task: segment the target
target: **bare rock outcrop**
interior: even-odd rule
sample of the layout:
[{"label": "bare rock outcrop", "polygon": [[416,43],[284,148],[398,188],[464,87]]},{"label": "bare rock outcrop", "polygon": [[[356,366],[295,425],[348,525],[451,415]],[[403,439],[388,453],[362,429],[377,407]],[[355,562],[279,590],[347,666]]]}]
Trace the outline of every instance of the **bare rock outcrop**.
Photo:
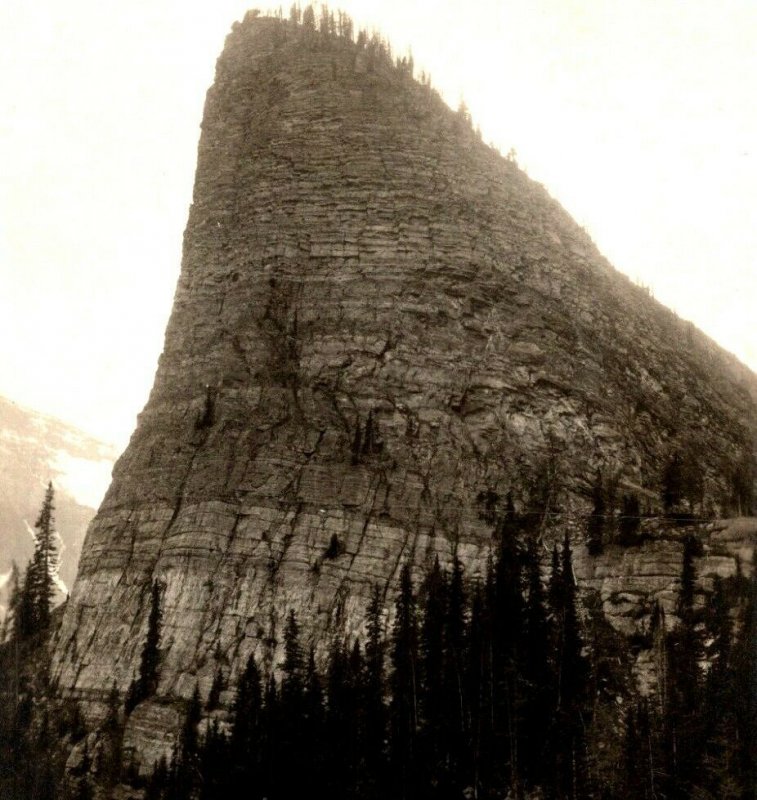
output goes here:
[{"label": "bare rock outcrop", "polygon": [[[230,33],[207,99],[180,279],[153,390],[85,543],[79,573],[57,640],[53,671],[60,688],[97,701],[115,681],[123,691],[137,674],[153,579],[165,582],[160,697],[188,697],[197,681],[206,694],[219,664],[233,678],[250,652],[274,662],[287,609],[295,609],[311,642],[322,645],[334,632],[358,632],[373,583],[390,589],[405,561],[422,570],[436,552],[448,561],[456,547],[470,577],[484,569],[491,538],[491,518],[509,491],[524,514],[541,502],[547,539],[567,529],[581,540],[594,471],[605,470],[651,499],[659,496],[659,476],[674,451],[694,451],[701,468],[701,511],[714,514],[728,509],[735,470],[751,458],[755,426],[754,379],[701,333],[666,310],[610,266],[565,211],[515,165],[481,142],[463,117],[375,49],[264,18],[248,18]],[[637,593],[667,595],[678,574],[674,543],[577,560],[578,577],[610,607]],[[146,708],[139,724],[161,715]]]}]

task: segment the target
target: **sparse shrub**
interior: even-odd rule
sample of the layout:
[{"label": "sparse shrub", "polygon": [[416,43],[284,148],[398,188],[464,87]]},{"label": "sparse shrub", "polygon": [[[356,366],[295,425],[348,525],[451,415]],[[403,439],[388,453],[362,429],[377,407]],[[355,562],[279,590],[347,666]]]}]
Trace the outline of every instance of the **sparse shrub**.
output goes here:
[{"label": "sparse shrub", "polygon": [[344,547],[336,533],[333,533],[328,546],[324,554],[324,558],[330,560],[336,559],[338,557],[344,552]]}]

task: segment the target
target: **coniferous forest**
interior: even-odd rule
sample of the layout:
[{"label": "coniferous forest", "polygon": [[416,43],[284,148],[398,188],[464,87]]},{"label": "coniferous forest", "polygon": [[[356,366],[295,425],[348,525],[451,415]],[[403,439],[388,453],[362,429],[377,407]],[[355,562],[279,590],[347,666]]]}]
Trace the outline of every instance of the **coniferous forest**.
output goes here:
[{"label": "coniferous forest", "polygon": [[[233,686],[220,668],[206,698],[197,691],[184,706],[184,722],[171,758],[157,762],[148,778],[140,774],[121,749],[124,725],[137,704],[155,694],[160,666],[161,584],[152,583],[149,627],[142,649],[140,672],[123,699],[114,686],[93,754],[88,751],[85,726],[76,704],[58,699],[48,677],[44,626],[50,626],[49,612],[35,612],[43,627],[24,627],[29,611],[45,597],[28,579],[17,588],[14,627],[1,652],[3,705],[0,709],[0,790],[3,797],[40,799],[109,797],[115,785],[129,785],[150,800],[262,798],[289,800],[314,793],[339,798],[656,798],[678,800],[695,797],[746,800],[755,797],[755,698],[757,583],[742,575],[716,581],[707,606],[695,603],[697,541],[686,537],[675,625],[657,608],[645,642],[631,642],[614,632],[598,610],[579,603],[568,537],[545,558],[537,526],[516,515],[511,504],[495,526],[496,547],[483,579],[470,580],[457,557],[444,569],[437,559],[423,577],[403,568],[396,597],[386,599],[376,587],[368,607],[364,639],[334,638],[325,660],[304,648],[296,614],[289,612],[284,635],[284,660],[272,675],[251,657]],[[629,670],[633,647],[652,650],[656,685],[642,697]],[[79,757],[65,769],[66,757],[78,742]],[[51,494],[39,524],[52,514]]]}]

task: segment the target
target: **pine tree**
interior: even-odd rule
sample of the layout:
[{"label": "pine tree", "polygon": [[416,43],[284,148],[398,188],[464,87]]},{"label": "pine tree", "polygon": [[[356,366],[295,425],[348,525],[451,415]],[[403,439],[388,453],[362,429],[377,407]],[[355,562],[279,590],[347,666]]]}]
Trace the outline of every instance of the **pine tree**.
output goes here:
[{"label": "pine tree", "polygon": [[217,708],[220,702],[220,697],[221,693],[225,687],[225,683],[223,673],[219,667],[215,672],[214,676],[205,706],[206,710],[211,711]]},{"label": "pine tree", "polygon": [[303,736],[305,761],[304,772],[311,786],[321,786],[324,778],[323,769],[324,721],[324,696],[321,681],[317,671],[314,652],[311,648],[305,673],[303,704]]},{"label": "pine tree", "polygon": [[113,732],[119,729],[121,725],[120,713],[121,701],[115,679],[112,684],[106,700],[106,715],[103,724],[103,730],[106,732]]},{"label": "pine tree", "polygon": [[559,794],[571,800],[579,800],[587,790],[586,781],[586,749],[585,732],[588,712],[586,691],[589,667],[582,652],[583,643],[578,615],[576,586],[572,565],[572,553],[567,532],[564,539],[559,562],[559,571],[553,574],[550,585],[550,600],[554,629],[554,665],[556,680],[556,710],[550,744],[554,758],[556,787]]},{"label": "pine tree", "polygon": [[550,665],[549,633],[545,595],[542,579],[537,536],[533,531],[528,537],[525,561],[526,580],[528,592],[525,609],[525,626],[523,668],[524,680],[524,696],[522,760],[526,779],[533,785],[540,784],[543,778],[544,756],[544,733],[548,730],[554,711],[552,687],[553,683]]},{"label": "pine tree", "polygon": [[[271,797],[276,795],[281,770],[289,753],[285,753],[285,736],[281,733],[286,724],[282,722],[283,715],[281,703],[275,680],[272,675],[267,682],[264,698],[261,720],[261,733],[260,762],[262,766],[262,771],[260,783],[260,796]],[[292,765],[287,765],[287,769],[291,769]]]},{"label": "pine tree", "polygon": [[683,485],[682,462],[680,454],[676,452],[667,464],[663,472],[662,479],[661,499],[663,504],[664,511],[668,515],[681,503],[683,496]]},{"label": "pine tree", "polygon": [[119,779],[122,767],[122,747],[124,727],[121,715],[121,698],[114,679],[106,700],[106,715],[102,725],[103,742],[104,746],[100,756],[100,776],[105,786],[113,786]]},{"label": "pine tree", "polygon": [[15,611],[14,630],[20,639],[27,639],[33,636],[39,631],[38,608],[36,601],[36,596],[38,581],[36,574],[38,566],[33,558],[27,566],[19,591],[18,598],[15,604]]},{"label": "pine tree", "polygon": [[419,664],[416,601],[413,591],[409,565],[405,563],[401,572],[392,636],[391,664],[390,747],[392,778],[395,783],[395,797],[412,798],[416,793],[418,762],[419,703],[418,692],[418,670]]},{"label": "pine tree", "polygon": [[202,714],[202,709],[199,688],[196,684],[193,693],[188,705],[183,725],[179,735],[178,747],[174,755],[175,760],[172,780],[174,792],[177,798],[191,798],[199,785],[200,772],[198,727]]},{"label": "pine tree", "polygon": [[160,646],[162,631],[162,621],[163,617],[162,602],[163,587],[159,581],[155,580],[151,583],[150,606],[146,638],[142,650],[138,678],[133,681],[129,688],[126,699],[126,713],[129,714],[139,703],[155,694],[157,690],[160,673]]},{"label": "pine tree", "polygon": [[683,559],[677,608],[679,623],[669,635],[667,643],[668,669],[667,706],[665,719],[667,727],[666,736],[668,758],[669,790],[672,798],[689,798],[694,787],[698,785],[700,776],[703,731],[701,710],[702,690],[702,676],[699,664],[703,656],[702,643],[694,608],[694,594],[696,578],[694,559],[698,546],[695,539],[690,536],[684,540]]},{"label": "pine tree", "polygon": [[169,775],[169,771],[165,756],[161,756],[149,777],[145,793],[145,800],[160,800],[164,797],[164,793],[168,783]]},{"label": "pine tree", "polygon": [[738,759],[736,753],[736,744],[738,740],[737,711],[738,698],[735,689],[735,673],[733,667],[733,635],[730,604],[725,583],[720,577],[716,575],[706,623],[707,636],[711,643],[707,653],[710,666],[705,682],[702,709],[703,718],[704,748],[702,763],[704,784],[712,795],[719,798],[737,800],[741,793],[737,790],[738,774]]},{"label": "pine tree", "polygon": [[378,432],[376,423],[374,419],[373,411],[371,410],[368,415],[363,436],[361,448],[361,454],[365,456],[371,456],[380,450],[378,439]]},{"label": "pine tree", "polygon": [[733,649],[733,668],[734,694],[739,699],[736,705],[737,743],[737,759],[736,772],[741,776],[742,788],[742,798],[751,800],[757,796],[757,568],[753,567],[753,572],[749,582],[738,622],[739,634]]},{"label": "pine tree", "polygon": [[233,798],[233,791],[242,787],[236,787],[230,782],[229,757],[229,750],[227,738],[221,730],[217,719],[214,719],[201,742],[198,755],[199,785],[199,800],[217,800],[217,798]]},{"label": "pine tree", "polygon": [[731,505],[734,513],[739,516],[748,516],[754,513],[754,490],[757,473],[754,457],[748,448],[743,454],[738,464],[734,467],[731,478]]},{"label": "pine tree", "polygon": [[552,550],[551,559],[550,578],[548,586],[548,604],[550,611],[552,621],[553,635],[554,635],[558,616],[561,612],[563,602],[562,591],[562,574],[560,557],[557,545],[555,544]]},{"label": "pine tree", "polygon": [[305,662],[299,636],[299,627],[294,610],[289,610],[284,635],[284,647],[285,655],[282,671],[278,727],[280,758],[282,768],[276,778],[284,796],[301,796],[306,790],[308,777],[305,773],[308,742],[305,741],[302,723],[305,711]]},{"label": "pine tree", "polygon": [[522,698],[520,692],[519,672],[521,665],[523,632],[523,594],[520,549],[518,538],[519,531],[511,497],[508,496],[507,509],[496,530],[497,555],[494,566],[494,580],[491,612],[492,616],[492,658],[495,735],[497,739],[496,746],[501,754],[502,771],[498,780],[504,785],[516,788],[520,785],[519,758],[518,754]]},{"label": "pine tree", "polygon": [[302,20],[302,25],[306,32],[314,32],[316,28],[315,21],[315,13],[312,5],[308,5],[303,11]]},{"label": "pine tree", "polygon": [[450,577],[446,582],[447,596],[445,604],[443,666],[444,741],[447,747],[443,749],[447,766],[447,781],[452,792],[460,785],[470,759],[469,752],[470,719],[469,699],[466,693],[465,669],[467,644],[466,633],[467,600],[462,562],[455,552]]},{"label": "pine tree", "polygon": [[442,753],[446,745],[448,703],[445,694],[445,647],[444,634],[446,611],[446,581],[437,557],[423,585],[422,619],[419,640],[419,710],[423,726],[420,756],[429,769],[437,772],[441,767]]},{"label": "pine tree", "polygon": [[72,800],[93,800],[93,791],[89,775],[91,764],[91,759],[85,742],[85,748],[81,764],[80,775],[76,783],[76,787],[73,794]]},{"label": "pine tree", "polygon": [[657,785],[655,770],[655,760],[657,756],[650,720],[650,714],[648,705],[644,700],[640,700],[626,711],[625,734],[623,746],[624,767],[623,784],[626,799],[633,800],[637,798],[647,800],[660,796]]},{"label": "pine tree", "polygon": [[487,599],[493,594],[493,589],[487,587],[493,583],[491,561],[487,569],[486,586],[476,585],[473,594],[467,638],[468,646],[466,664],[466,693],[470,700],[470,749],[469,782],[477,791],[483,784],[488,784],[491,771],[491,761],[493,750],[493,721],[492,672],[491,661],[492,639],[491,621]]},{"label": "pine tree", "polygon": [[355,431],[351,448],[351,462],[353,466],[360,463],[362,448],[362,434],[359,418],[356,422]]},{"label": "pine tree", "polygon": [[339,797],[354,796],[361,771],[362,739],[359,723],[360,689],[362,674],[362,659],[359,648],[348,655],[344,642],[337,638],[332,642],[326,682],[328,699],[325,717],[325,750],[327,757],[326,770],[328,795]]},{"label": "pine tree", "polygon": [[237,682],[234,702],[232,708],[231,730],[229,748],[232,765],[233,785],[237,787],[256,785],[261,779],[261,744],[263,737],[263,705],[261,677],[253,655],[250,655],[244,669]]},{"label": "pine tree", "polygon": [[51,606],[54,593],[54,580],[59,567],[59,558],[54,527],[54,489],[50,482],[35,526],[35,548],[34,553],[27,567],[18,600],[15,627],[21,638],[29,638],[44,630],[49,626]]},{"label": "pine tree", "polygon": [[281,702],[285,713],[291,714],[292,719],[301,712],[304,693],[305,666],[299,636],[299,627],[294,610],[290,610],[287,619],[284,637],[285,658],[282,667],[281,694]]},{"label": "pine tree", "polygon": [[199,748],[198,727],[202,717],[202,708],[199,687],[196,683],[188,705],[184,723],[180,736],[179,743],[180,751],[185,759],[196,756]]},{"label": "pine tree", "polygon": [[51,606],[55,590],[54,579],[59,566],[57,546],[55,538],[54,523],[54,488],[50,481],[46,490],[44,501],[35,525],[37,533],[33,562],[35,566],[34,574],[36,584],[34,592],[34,599],[37,607],[36,614],[40,629],[44,630],[49,626]]},{"label": "pine tree", "polygon": [[370,796],[375,797],[380,794],[385,782],[385,762],[386,712],[384,702],[386,690],[385,681],[384,658],[385,645],[382,618],[383,600],[378,584],[373,589],[367,612],[363,705],[365,710],[365,750],[367,781],[366,793]]}]

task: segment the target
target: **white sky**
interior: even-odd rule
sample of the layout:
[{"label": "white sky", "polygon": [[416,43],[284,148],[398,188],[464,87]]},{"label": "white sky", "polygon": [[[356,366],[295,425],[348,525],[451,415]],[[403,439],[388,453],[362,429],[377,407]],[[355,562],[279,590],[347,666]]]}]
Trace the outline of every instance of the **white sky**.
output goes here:
[{"label": "white sky", "polygon": [[[417,72],[424,68],[453,108],[463,96],[486,141],[517,152],[519,163],[563,204],[619,270],[652,287],[653,293],[756,369],[757,241],[757,6],[753,0],[439,0],[345,0],[340,4],[359,24],[380,29],[400,54],[412,46]],[[117,445],[125,445],[150,389],[179,270],[182,235],[191,195],[203,102],[227,31],[255,0],[125,0],[4,0],[0,12],[0,394],[73,423]]]}]

